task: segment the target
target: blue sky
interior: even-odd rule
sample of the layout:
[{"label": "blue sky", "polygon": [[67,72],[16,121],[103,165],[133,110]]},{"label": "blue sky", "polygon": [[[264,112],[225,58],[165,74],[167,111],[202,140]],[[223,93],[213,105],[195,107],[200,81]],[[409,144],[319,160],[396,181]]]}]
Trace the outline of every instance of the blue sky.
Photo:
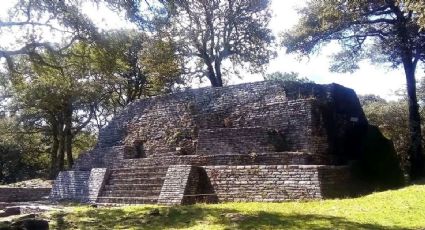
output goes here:
[{"label": "blue sky", "polygon": [[[287,55],[282,47],[278,52],[278,57],[271,61],[267,72],[273,72],[277,71],[288,72],[297,72],[306,77],[316,82],[325,84],[334,82],[355,89],[358,94],[377,94],[388,99],[394,99],[394,91],[405,87],[405,81],[402,69],[397,70],[386,68],[382,66],[375,66],[365,61],[360,64],[360,70],[352,74],[347,74],[333,73],[329,72],[329,56],[338,48],[331,45],[324,48],[316,55],[300,60],[294,55]],[[296,8],[301,6],[306,1],[294,0],[272,0],[273,17],[270,26],[276,35],[280,32],[290,28],[297,22],[298,18]],[[114,14],[105,7],[97,7],[86,4],[84,8],[85,13],[95,20],[102,28],[120,28],[124,26],[131,27],[122,20],[125,16]],[[232,84],[255,81],[259,81],[264,78],[260,75],[256,75],[244,74],[243,79],[233,79],[229,82]],[[2,6],[0,10],[0,15],[4,15],[7,8],[11,6],[12,1],[8,1],[2,0]],[[2,44],[4,44],[6,38],[7,43],[14,42],[13,37],[0,37]],[[418,78],[420,75],[424,71],[418,71]]]}]

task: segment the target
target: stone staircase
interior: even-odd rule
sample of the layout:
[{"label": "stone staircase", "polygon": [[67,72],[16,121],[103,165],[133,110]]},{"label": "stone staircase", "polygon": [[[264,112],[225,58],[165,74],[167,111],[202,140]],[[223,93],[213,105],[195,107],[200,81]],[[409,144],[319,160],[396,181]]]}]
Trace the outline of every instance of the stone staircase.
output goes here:
[{"label": "stone staircase", "polygon": [[139,204],[156,204],[167,172],[168,166],[156,166],[154,167],[142,167],[120,168],[112,169],[109,177],[100,196],[97,200],[97,203],[105,204],[112,203]]}]

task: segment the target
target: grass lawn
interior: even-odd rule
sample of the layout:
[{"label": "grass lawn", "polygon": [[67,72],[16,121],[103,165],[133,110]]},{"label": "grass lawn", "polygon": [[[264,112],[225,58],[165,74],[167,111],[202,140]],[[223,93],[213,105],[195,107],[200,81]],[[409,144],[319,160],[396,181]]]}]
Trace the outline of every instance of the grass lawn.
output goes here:
[{"label": "grass lawn", "polygon": [[425,185],[414,185],[402,189],[377,193],[358,198],[350,199],[303,202],[273,203],[230,203],[209,205],[203,204],[188,206],[169,207],[153,206],[132,206],[116,208],[93,208],[85,206],[69,207],[64,212],[47,214],[51,221],[52,229],[200,229],[204,230],[209,229],[425,229]]}]

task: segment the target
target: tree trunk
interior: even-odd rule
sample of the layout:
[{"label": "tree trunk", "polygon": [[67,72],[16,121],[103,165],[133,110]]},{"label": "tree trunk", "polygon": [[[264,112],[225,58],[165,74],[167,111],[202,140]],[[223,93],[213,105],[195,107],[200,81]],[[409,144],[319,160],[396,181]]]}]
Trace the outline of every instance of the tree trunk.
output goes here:
[{"label": "tree trunk", "polygon": [[67,164],[69,169],[72,168],[73,164],[72,147],[72,142],[73,138],[72,131],[72,114],[73,110],[71,102],[70,104],[69,102],[66,106],[64,113],[64,146],[66,154],[67,160]]},{"label": "tree trunk", "polygon": [[59,143],[58,152],[58,169],[59,171],[63,171],[64,169],[64,161],[65,145],[64,130],[64,126],[63,119],[61,116],[59,119],[58,134],[59,138],[58,139]]},{"label": "tree trunk", "polygon": [[409,114],[409,124],[410,144],[408,152],[410,159],[410,177],[412,180],[417,179],[425,175],[425,158],[423,154],[422,143],[421,125],[421,121],[417,99],[416,93],[415,66],[411,60],[404,60],[404,68],[406,77],[407,89],[408,102]]},{"label": "tree trunk", "polygon": [[52,145],[50,153],[51,154],[50,159],[51,157],[50,168],[50,179],[55,179],[58,172],[58,167],[57,156],[59,147],[58,132],[58,124],[55,118],[53,118],[51,119],[52,131]]},{"label": "tree trunk", "polygon": [[221,88],[223,85],[222,77],[221,68],[221,62],[220,60],[216,60],[215,63],[215,70],[217,83]]},{"label": "tree trunk", "polygon": [[217,81],[215,73],[213,68],[212,65],[209,65],[208,70],[208,78],[210,81],[212,87],[220,87],[223,85],[220,85]]},{"label": "tree trunk", "polygon": [[222,81],[221,80],[221,75],[219,80],[217,77],[217,73],[216,73],[214,68],[209,58],[205,55],[204,59],[204,63],[207,65],[208,75],[209,76],[207,76],[210,81],[212,87],[222,87],[223,85]]}]

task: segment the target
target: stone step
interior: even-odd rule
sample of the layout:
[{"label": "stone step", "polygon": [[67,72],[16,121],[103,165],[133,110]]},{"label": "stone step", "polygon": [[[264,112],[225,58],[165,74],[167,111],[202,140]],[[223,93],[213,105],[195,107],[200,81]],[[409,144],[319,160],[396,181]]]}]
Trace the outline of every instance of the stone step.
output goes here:
[{"label": "stone step", "polygon": [[160,184],[128,184],[110,185],[105,185],[104,190],[150,190],[161,189],[162,187],[162,183]]},{"label": "stone step", "polygon": [[157,166],[155,167],[139,167],[121,168],[116,168],[111,170],[111,174],[119,174],[138,173],[166,173],[168,169],[168,166]]},{"label": "stone step", "polygon": [[151,197],[100,197],[97,199],[97,203],[116,203],[135,204],[156,204],[158,200],[158,196],[153,196]]},{"label": "stone step", "polygon": [[136,172],[132,173],[114,173],[109,176],[110,180],[116,179],[120,179],[141,178],[152,178],[163,177],[167,174],[166,173],[148,172]]},{"label": "stone step", "polygon": [[178,155],[178,152],[174,151],[170,151],[169,149],[165,150],[157,150],[151,151],[151,152],[148,156],[148,157],[152,157],[167,156],[174,156]]},{"label": "stone step", "polygon": [[170,156],[163,156],[151,158],[131,159],[121,160],[118,165],[123,168],[140,168],[156,166],[157,167],[167,167],[170,165],[195,165],[199,166],[206,165],[268,165],[272,164],[287,165],[294,165],[298,164],[305,165],[324,165],[333,164],[337,161],[334,156],[313,154],[306,152],[267,152],[258,152],[254,154],[237,154],[239,153],[230,154],[194,155]]},{"label": "stone step", "polygon": [[137,178],[119,179],[114,179],[116,178],[110,179],[107,183],[108,185],[112,185],[129,184],[160,184],[162,185],[165,179],[165,177],[154,177],[150,178]]},{"label": "stone step", "polygon": [[149,190],[105,190],[102,192],[102,196],[107,197],[142,197],[159,196],[159,195],[161,191],[160,189],[153,189]]}]

